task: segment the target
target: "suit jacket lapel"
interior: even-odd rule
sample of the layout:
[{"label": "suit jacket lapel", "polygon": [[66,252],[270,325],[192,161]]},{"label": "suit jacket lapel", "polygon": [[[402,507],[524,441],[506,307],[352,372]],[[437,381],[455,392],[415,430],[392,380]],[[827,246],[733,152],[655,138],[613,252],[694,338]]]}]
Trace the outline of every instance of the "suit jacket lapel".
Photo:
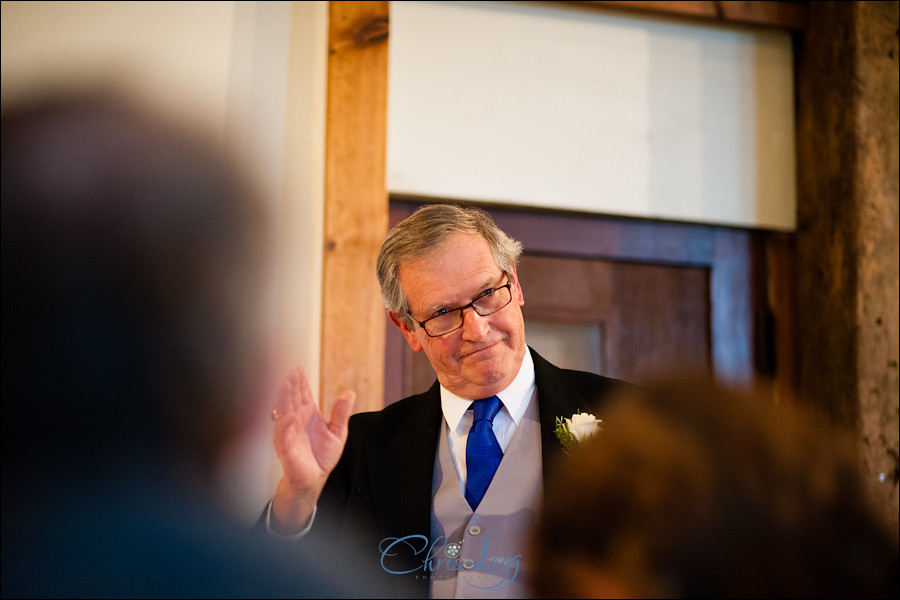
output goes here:
[{"label": "suit jacket lapel", "polygon": [[538,394],[538,403],[542,448],[542,455],[545,486],[548,474],[552,473],[556,462],[563,456],[562,447],[554,432],[557,417],[569,417],[577,411],[590,409],[581,393],[564,374],[563,370],[553,365],[531,349],[535,370],[535,381]]}]

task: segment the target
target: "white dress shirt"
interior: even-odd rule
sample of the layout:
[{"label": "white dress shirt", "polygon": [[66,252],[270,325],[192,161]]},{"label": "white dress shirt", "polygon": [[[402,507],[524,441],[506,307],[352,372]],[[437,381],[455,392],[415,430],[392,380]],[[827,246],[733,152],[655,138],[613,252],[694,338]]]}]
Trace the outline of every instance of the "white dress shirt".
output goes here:
[{"label": "white dress shirt", "polygon": [[[497,394],[503,406],[493,421],[493,430],[501,448],[505,452],[523,417],[534,394],[535,386],[534,364],[530,351],[526,350],[519,372],[513,382],[506,388]],[[465,493],[467,472],[466,463],[466,446],[468,434],[472,424],[474,413],[470,408],[474,401],[460,398],[440,385],[441,402],[444,418],[448,425],[450,450],[456,467],[461,490]]]}]

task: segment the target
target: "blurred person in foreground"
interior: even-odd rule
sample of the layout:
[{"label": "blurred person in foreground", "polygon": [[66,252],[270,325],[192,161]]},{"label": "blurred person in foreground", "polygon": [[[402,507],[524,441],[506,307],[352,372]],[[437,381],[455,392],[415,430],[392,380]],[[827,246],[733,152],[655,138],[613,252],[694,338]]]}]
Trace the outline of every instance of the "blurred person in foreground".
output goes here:
[{"label": "blurred person in foreground", "polygon": [[547,490],[545,508],[533,539],[537,578],[534,585],[541,597],[626,598],[664,597],[749,598],[862,598],[898,596],[898,542],[871,506],[851,436],[832,427],[821,415],[797,403],[776,405],[761,394],[757,398],[698,379],[668,377],[624,394],[607,409],[601,433],[575,449]]},{"label": "blurred person in foreground", "polygon": [[364,595],[324,547],[314,555],[274,549],[247,526],[230,520],[215,493],[215,477],[226,449],[260,417],[256,398],[267,398],[265,341],[257,324],[266,259],[267,217],[254,185],[237,160],[200,133],[162,119],[114,94],[83,93],[52,96],[4,108],[2,121],[2,597],[308,597]]}]

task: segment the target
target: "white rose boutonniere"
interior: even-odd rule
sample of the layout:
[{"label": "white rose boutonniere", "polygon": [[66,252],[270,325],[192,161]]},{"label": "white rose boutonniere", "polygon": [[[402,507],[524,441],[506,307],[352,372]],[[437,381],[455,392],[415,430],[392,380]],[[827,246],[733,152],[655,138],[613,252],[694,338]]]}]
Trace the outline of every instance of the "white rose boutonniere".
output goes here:
[{"label": "white rose boutonniere", "polygon": [[583,413],[579,410],[570,418],[556,417],[556,426],[554,432],[561,443],[564,451],[568,453],[581,443],[586,441],[596,435],[602,428],[602,420],[589,413]]}]

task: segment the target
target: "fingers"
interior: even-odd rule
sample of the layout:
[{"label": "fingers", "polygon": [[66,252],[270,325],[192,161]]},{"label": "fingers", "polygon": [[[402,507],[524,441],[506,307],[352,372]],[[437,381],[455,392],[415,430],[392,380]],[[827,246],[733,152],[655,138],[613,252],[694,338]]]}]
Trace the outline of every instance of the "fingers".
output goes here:
[{"label": "fingers", "polygon": [[292,412],[291,401],[291,387],[289,381],[285,379],[279,386],[277,390],[276,399],[273,409],[273,419],[277,420],[279,418]]},{"label": "fingers", "polygon": [[276,408],[273,412],[274,440],[276,446],[276,450],[280,453],[284,448],[286,443],[286,439],[289,432],[303,426],[299,414],[295,409],[293,405],[291,388],[289,384],[285,382],[279,392]]},{"label": "fingers", "polygon": [[295,402],[299,402],[298,406],[315,405],[313,394],[309,381],[304,370],[300,367],[296,367],[292,373],[293,377],[292,382],[294,386]]},{"label": "fingers", "polygon": [[355,404],[356,396],[355,391],[349,390],[340,394],[333,407],[329,427],[335,434],[342,439],[346,439],[349,419],[353,412],[353,408]]},{"label": "fingers", "polygon": [[292,415],[281,417],[275,422],[273,440],[276,454],[282,460],[289,448],[294,444],[296,436],[296,417]]},{"label": "fingers", "polygon": [[283,461],[289,455],[294,452],[298,441],[298,429],[302,427],[300,420],[300,401],[298,389],[300,380],[305,380],[305,375],[301,367],[294,367],[280,385],[273,413],[274,423],[274,431],[273,440],[277,456]]},{"label": "fingers", "polygon": [[313,393],[309,381],[301,369],[299,372],[299,379],[295,381],[294,394],[294,401],[302,422],[306,425],[318,415],[318,406],[313,396]]},{"label": "fingers", "polygon": [[295,367],[289,373],[278,389],[276,400],[272,416],[276,421],[285,416],[296,413],[302,415],[303,407],[315,404],[312,398],[312,392],[304,371],[301,367]]},{"label": "fingers", "polygon": [[300,436],[299,432],[308,428],[315,428],[325,426],[340,439],[346,439],[349,418],[352,414],[356,398],[355,392],[351,390],[345,391],[338,396],[331,413],[331,421],[326,423],[317,405],[308,379],[303,368],[298,366],[290,371],[279,392],[276,408],[278,418],[275,423],[275,436],[276,450],[280,453],[291,447],[290,426],[295,425],[298,430],[293,432],[293,437]]}]

